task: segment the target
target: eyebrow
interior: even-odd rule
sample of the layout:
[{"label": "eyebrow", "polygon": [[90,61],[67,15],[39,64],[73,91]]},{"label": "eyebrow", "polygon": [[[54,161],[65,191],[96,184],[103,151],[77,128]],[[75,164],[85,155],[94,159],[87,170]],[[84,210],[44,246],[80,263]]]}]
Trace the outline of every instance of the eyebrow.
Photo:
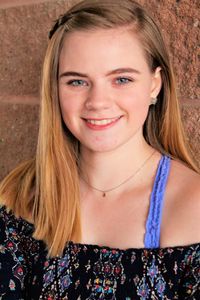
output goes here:
[{"label": "eyebrow", "polygon": [[[115,74],[128,73],[142,74],[141,73],[141,72],[135,69],[131,68],[119,68],[108,72],[106,75],[107,76]],[[71,71],[67,71],[63,73],[58,77],[60,78],[69,76],[84,77],[90,77],[86,74],[81,73],[77,72]]]}]

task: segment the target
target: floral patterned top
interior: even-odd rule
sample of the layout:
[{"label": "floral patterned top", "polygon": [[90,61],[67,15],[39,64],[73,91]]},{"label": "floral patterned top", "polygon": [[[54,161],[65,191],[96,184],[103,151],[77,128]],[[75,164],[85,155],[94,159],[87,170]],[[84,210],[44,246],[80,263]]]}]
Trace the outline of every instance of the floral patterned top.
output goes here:
[{"label": "floral patterned top", "polygon": [[46,254],[45,245],[40,241],[35,240],[32,236],[33,230],[33,225],[20,218],[16,219],[11,213],[7,213],[3,206],[0,210],[0,299],[13,300],[23,300],[21,299],[33,300],[40,299],[44,300],[61,299],[97,300],[101,299],[124,300],[146,300],[151,299],[156,300],[163,299],[187,299],[200,300],[200,243],[190,245],[173,247],[148,249],[144,248],[139,249],[135,248],[125,250],[94,245],[73,243],[72,240],[68,243],[62,256],[49,259],[46,258]]}]

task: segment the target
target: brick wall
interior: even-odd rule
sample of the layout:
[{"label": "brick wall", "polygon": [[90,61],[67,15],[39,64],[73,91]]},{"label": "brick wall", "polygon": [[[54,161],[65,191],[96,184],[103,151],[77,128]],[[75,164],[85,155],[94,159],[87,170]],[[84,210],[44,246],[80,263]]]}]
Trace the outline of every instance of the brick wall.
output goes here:
[{"label": "brick wall", "polygon": [[[34,153],[36,146],[38,127],[39,87],[41,67],[47,43],[47,34],[53,20],[70,6],[75,1],[71,0],[66,1],[62,0],[51,1],[39,0],[0,0],[0,103],[0,180],[4,176],[14,167],[23,160],[31,157]],[[199,70],[199,63],[198,46],[200,41],[199,30],[199,0],[140,0],[141,3],[152,11],[156,21],[160,23],[164,35],[168,43],[175,70],[177,80],[179,97],[182,109],[182,113],[185,126],[188,133],[188,138],[192,146],[196,157],[200,160],[200,100],[198,80],[200,79]]]}]

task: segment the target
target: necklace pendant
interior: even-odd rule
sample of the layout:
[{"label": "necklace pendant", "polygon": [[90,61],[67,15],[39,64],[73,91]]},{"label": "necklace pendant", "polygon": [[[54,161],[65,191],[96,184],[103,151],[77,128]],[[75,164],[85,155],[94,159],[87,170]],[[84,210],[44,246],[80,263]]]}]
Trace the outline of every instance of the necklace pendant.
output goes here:
[{"label": "necklace pendant", "polygon": [[106,193],[104,192],[103,191],[102,197],[106,197]]}]

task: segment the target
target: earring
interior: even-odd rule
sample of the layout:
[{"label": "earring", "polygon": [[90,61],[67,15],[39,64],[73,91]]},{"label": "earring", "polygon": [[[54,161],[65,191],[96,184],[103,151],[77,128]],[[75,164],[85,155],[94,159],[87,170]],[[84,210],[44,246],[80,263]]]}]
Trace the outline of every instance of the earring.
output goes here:
[{"label": "earring", "polygon": [[150,106],[151,105],[155,105],[156,104],[158,99],[157,98],[156,96],[155,98],[151,98]]}]

